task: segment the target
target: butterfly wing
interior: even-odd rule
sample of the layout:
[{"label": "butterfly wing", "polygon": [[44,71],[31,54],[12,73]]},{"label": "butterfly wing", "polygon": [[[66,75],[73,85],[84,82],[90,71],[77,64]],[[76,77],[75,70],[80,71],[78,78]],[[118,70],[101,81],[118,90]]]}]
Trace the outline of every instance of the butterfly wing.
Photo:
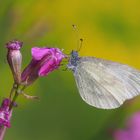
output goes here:
[{"label": "butterfly wing", "polygon": [[124,101],[140,94],[140,71],[126,65],[106,60],[96,58],[92,57],[81,57],[79,61],[77,66],[74,72],[74,74],[76,81],[77,86],[79,90],[81,96],[84,101],[90,105],[98,108],[107,109],[111,109],[116,108],[123,104]]}]

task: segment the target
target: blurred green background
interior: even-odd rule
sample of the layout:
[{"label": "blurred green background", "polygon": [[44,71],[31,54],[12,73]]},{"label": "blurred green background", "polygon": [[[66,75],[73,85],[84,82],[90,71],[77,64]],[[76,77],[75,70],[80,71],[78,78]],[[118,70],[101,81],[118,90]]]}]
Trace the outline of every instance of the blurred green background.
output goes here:
[{"label": "blurred green background", "polygon": [[[62,0],[12,0],[1,0],[0,3],[0,77],[0,94],[1,98],[8,96],[12,85],[12,76],[8,65],[6,62],[6,50],[4,47],[6,42],[13,39],[17,39],[24,42],[24,47],[22,48],[23,58],[23,68],[28,64],[31,58],[30,49],[34,46],[44,46],[64,48],[64,53],[70,53],[71,50],[77,48],[77,42],[78,38],[71,25],[76,24],[79,30],[80,37],[84,38],[83,46],[80,52],[80,56],[94,56],[103,58],[128,64],[136,68],[140,69],[140,12],[139,8],[140,2],[139,0],[118,0],[114,1],[110,0],[105,1],[103,0],[72,0],[68,1]],[[48,76],[41,78],[25,91],[31,95],[36,95],[40,97],[41,101],[30,101],[21,97],[17,100],[19,107],[14,110],[12,121],[12,127],[7,132],[5,140],[104,140],[112,140],[112,134],[113,130],[124,126],[124,122],[127,117],[134,112],[140,110],[140,97],[137,97],[132,100],[128,101],[121,107],[115,110],[101,110],[90,106],[83,102],[77,90],[72,72],[68,71],[62,71],[63,67]]]}]

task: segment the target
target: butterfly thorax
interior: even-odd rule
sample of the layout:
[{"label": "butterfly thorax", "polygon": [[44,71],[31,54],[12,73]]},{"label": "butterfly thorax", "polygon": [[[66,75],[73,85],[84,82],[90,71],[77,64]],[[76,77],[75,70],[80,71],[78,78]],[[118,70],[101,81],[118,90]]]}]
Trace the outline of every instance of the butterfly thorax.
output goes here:
[{"label": "butterfly thorax", "polygon": [[80,59],[77,51],[74,51],[72,50],[71,54],[68,65],[66,66],[73,71],[75,71],[77,65],[79,60]]}]

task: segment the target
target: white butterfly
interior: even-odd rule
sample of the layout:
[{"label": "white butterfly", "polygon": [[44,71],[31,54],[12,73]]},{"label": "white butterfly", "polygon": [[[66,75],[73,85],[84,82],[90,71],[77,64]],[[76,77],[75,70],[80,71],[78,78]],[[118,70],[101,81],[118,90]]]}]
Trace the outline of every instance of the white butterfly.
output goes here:
[{"label": "white butterfly", "polygon": [[125,100],[130,99],[140,94],[140,71],[137,70],[129,66],[122,64],[106,60],[100,59],[93,57],[79,57],[77,51],[71,51],[71,56],[69,60],[69,64],[66,66],[73,71],[78,89],[83,100],[90,105],[98,108],[107,109],[111,109],[116,108],[122,105]]}]

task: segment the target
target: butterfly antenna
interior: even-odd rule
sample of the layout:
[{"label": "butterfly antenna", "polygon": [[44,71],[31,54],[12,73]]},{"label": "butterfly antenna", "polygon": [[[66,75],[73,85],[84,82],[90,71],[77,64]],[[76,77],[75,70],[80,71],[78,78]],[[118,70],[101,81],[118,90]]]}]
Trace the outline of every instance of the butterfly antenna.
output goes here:
[{"label": "butterfly antenna", "polygon": [[81,50],[83,42],[83,38],[80,38],[80,44],[78,50],[77,48],[77,52],[79,52]]},{"label": "butterfly antenna", "polygon": [[[83,38],[81,38],[80,37],[79,32],[79,31],[76,25],[73,24],[72,26],[74,30],[75,31],[78,38],[78,43],[78,47],[76,51],[79,52],[81,50],[83,42]],[[79,37],[80,39],[79,41]]]}]

